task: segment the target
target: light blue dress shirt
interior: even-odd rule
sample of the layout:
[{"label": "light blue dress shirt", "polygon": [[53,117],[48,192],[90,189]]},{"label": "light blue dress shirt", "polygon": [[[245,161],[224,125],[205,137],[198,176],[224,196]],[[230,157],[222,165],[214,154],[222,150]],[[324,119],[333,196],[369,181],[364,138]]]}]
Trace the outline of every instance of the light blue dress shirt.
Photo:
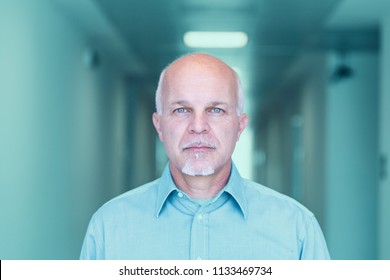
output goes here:
[{"label": "light blue dress shirt", "polygon": [[179,190],[174,184],[168,165],[160,178],[152,182],[118,196],[101,207],[93,216],[90,222],[81,252],[81,259],[210,259],[329,259],[329,253],[321,230],[313,214],[296,201],[261,185],[242,178],[233,163],[228,184],[211,200],[201,205]]}]

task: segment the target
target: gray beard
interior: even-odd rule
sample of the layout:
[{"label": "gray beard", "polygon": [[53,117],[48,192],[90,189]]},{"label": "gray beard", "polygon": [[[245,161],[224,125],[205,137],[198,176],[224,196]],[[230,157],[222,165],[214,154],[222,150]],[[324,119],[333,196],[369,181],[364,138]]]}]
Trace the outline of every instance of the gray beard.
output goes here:
[{"label": "gray beard", "polygon": [[211,166],[201,167],[203,168],[197,169],[193,168],[190,163],[186,163],[182,169],[182,172],[187,175],[192,176],[207,176],[212,175],[215,171]]}]

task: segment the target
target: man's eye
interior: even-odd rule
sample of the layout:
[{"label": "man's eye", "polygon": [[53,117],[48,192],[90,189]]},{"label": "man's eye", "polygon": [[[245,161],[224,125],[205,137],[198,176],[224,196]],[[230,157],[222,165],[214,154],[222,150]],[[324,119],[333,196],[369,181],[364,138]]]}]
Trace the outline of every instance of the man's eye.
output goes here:
[{"label": "man's eye", "polygon": [[184,108],[179,108],[177,109],[173,112],[180,113],[186,113],[188,110]]},{"label": "man's eye", "polygon": [[213,113],[219,114],[223,112],[223,110],[219,108],[212,108],[211,111]]}]

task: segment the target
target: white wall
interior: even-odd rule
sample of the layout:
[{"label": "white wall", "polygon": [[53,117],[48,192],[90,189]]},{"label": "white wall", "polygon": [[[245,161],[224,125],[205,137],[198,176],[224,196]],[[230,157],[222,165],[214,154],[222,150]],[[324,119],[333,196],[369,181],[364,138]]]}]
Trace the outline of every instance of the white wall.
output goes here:
[{"label": "white wall", "polygon": [[380,111],[380,153],[387,159],[387,165],[382,167],[385,174],[380,183],[379,194],[379,244],[378,248],[379,252],[379,257],[382,259],[390,259],[390,168],[390,92],[390,15],[382,22],[381,39],[381,57],[382,55],[381,64],[381,70]]},{"label": "white wall", "polygon": [[[131,160],[133,163],[133,167],[135,171],[133,175],[133,179],[131,182],[131,188],[134,188],[153,180],[161,175],[161,173],[157,173],[155,164],[156,158],[156,141],[157,135],[152,122],[152,115],[154,111],[154,87],[146,87],[141,89],[140,93],[144,98],[139,98],[137,101],[135,111],[136,114],[135,119],[136,120],[133,133],[134,140],[135,142]],[[149,99],[144,97],[149,95]],[[164,168],[165,166],[160,167]]]},{"label": "white wall", "polygon": [[233,153],[232,158],[239,171],[241,176],[250,180],[254,180],[253,169],[253,129],[251,125],[248,125],[247,127],[241,135],[239,140],[236,144],[235,150]]},{"label": "white wall", "polygon": [[326,88],[328,81],[328,73],[326,67],[326,58],[322,54],[316,55],[308,56],[308,65],[302,69],[306,69],[306,78],[300,91],[300,110],[303,122],[303,166],[302,203],[308,207],[316,216],[326,236],[326,230],[324,218],[324,203],[325,205],[324,190],[325,186],[324,182],[325,176],[324,163],[325,151],[324,153],[325,137],[325,98]]},{"label": "white wall", "polygon": [[283,154],[282,150],[283,144],[283,135],[282,124],[280,116],[273,116],[274,117],[268,119],[267,129],[265,137],[266,141],[267,156],[266,173],[267,175],[265,184],[270,187],[279,192],[283,192],[284,188],[283,182],[286,175],[283,171]]},{"label": "white wall", "polygon": [[[378,93],[379,75],[378,58],[376,54],[356,53],[350,53],[349,62],[355,73],[351,78],[331,83],[327,91],[326,102],[326,163],[325,167],[326,173],[326,203],[325,211],[328,246],[333,259],[377,259],[377,206],[378,170],[377,166],[378,152]],[[337,63],[333,55],[328,58],[331,72]]]},{"label": "white wall", "polygon": [[[294,72],[281,88],[280,94],[284,96],[284,100],[266,115],[262,116],[263,122],[260,137],[269,139],[272,144],[264,143],[256,148],[265,150],[267,156],[265,164],[268,173],[264,176],[266,185],[283,192],[294,197],[293,182],[289,174],[300,171],[301,186],[297,186],[299,200],[315,214],[324,232],[333,259],[378,259],[377,249],[378,215],[377,211],[378,191],[378,128],[379,60],[377,54],[363,53],[351,53],[350,63],[354,71],[354,77],[334,84],[329,80],[337,61],[333,55],[319,54],[305,54],[295,67],[300,70]],[[287,143],[293,139],[287,125],[294,117],[298,117],[303,148],[302,161],[295,166],[286,164],[291,160],[293,151]],[[270,168],[278,170],[277,180],[269,180],[274,174]],[[388,224],[388,213],[383,218],[383,224]],[[386,204],[383,208],[383,212],[389,213]],[[282,185],[278,189],[277,182]]]},{"label": "white wall", "polygon": [[326,65],[324,55],[307,53],[296,62],[293,72],[276,94],[283,96],[283,100],[271,110],[267,111],[266,115],[259,117],[263,120],[260,129],[263,133],[257,134],[257,138],[262,138],[256,140],[257,149],[265,151],[266,157],[265,161],[259,168],[264,174],[257,179],[273,189],[289,195],[298,200],[311,210],[316,216],[321,225],[324,226],[324,131],[325,94],[327,79]]},{"label": "white wall", "polygon": [[[126,97],[129,93],[123,80],[123,68],[110,60],[107,51],[94,43],[86,28],[80,28],[77,20],[53,3],[58,1],[39,0],[31,1],[0,1],[0,193],[0,259],[67,259],[78,258],[81,244],[91,213],[107,199],[123,191],[126,183],[126,144],[129,133],[126,123],[127,106]],[[83,62],[84,49],[92,45],[101,53],[101,65],[95,69],[89,69]]]}]

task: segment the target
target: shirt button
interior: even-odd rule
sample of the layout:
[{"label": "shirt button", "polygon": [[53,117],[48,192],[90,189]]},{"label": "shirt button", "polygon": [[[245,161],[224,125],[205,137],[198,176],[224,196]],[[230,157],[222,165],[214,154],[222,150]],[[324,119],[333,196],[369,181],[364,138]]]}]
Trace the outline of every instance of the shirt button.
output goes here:
[{"label": "shirt button", "polygon": [[203,219],[203,215],[201,214],[200,213],[197,217],[198,220],[202,220]]},{"label": "shirt button", "polygon": [[177,196],[180,198],[184,197],[183,196],[183,193],[179,192],[178,192]]}]

